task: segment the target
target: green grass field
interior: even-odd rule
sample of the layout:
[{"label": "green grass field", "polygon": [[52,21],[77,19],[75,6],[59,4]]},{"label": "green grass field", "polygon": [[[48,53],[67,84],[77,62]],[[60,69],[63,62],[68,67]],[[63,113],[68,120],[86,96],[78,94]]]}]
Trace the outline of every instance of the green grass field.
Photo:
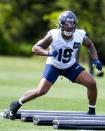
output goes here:
[{"label": "green grass field", "polygon": [[[33,123],[28,123],[22,122],[19,120],[12,121],[3,119],[2,117],[2,113],[5,109],[9,109],[9,105],[11,101],[17,100],[27,91],[33,88],[37,88],[39,82],[42,74],[45,63],[45,58],[40,57],[28,58],[8,57],[0,57],[0,131],[54,131],[53,127],[51,126],[34,126]],[[87,111],[88,109],[88,104],[86,88],[80,85],[74,84],[64,78],[61,81],[61,77],[59,77],[55,84],[52,87],[49,92],[45,95],[36,99],[25,104],[24,105],[21,109],[40,110],[60,110],[79,111]],[[98,95],[96,113],[99,114],[105,114],[105,77],[95,77],[95,78],[97,82],[98,91]],[[83,63],[82,66],[86,66]],[[105,67],[104,70],[105,72]]]}]

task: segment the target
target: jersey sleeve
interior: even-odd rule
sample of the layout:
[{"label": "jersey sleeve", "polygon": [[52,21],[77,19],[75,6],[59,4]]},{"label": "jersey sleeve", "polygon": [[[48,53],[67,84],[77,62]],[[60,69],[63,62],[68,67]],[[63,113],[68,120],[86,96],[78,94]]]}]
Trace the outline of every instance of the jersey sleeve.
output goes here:
[{"label": "jersey sleeve", "polygon": [[50,44],[52,44],[56,41],[58,37],[59,31],[58,29],[53,29],[49,31],[48,34],[51,34],[53,39],[52,43]]},{"label": "jersey sleeve", "polygon": [[86,34],[86,31],[82,29],[80,30],[78,30],[80,42],[82,45],[83,41],[83,40]]},{"label": "jersey sleeve", "polygon": [[53,39],[50,45],[54,42],[54,35],[53,31],[54,33],[53,29],[51,30],[49,30],[47,34],[50,35],[52,35],[52,39]]}]

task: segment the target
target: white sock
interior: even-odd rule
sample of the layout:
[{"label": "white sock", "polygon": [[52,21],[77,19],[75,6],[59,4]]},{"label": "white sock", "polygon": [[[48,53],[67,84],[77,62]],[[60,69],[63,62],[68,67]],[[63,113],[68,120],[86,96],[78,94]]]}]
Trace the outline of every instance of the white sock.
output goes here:
[{"label": "white sock", "polygon": [[94,108],[97,106],[95,105],[89,105],[89,107]]},{"label": "white sock", "polygon": [[19,102],[22,106],[23,104],[23,102],[22,104],[21,99],[19,99]]}]

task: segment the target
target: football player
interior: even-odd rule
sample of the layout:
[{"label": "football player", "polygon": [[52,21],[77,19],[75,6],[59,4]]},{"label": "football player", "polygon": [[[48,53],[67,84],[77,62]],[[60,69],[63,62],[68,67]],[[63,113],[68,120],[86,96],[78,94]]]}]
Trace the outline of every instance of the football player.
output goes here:
[{"label": "football player", "polygon": [[[18,101],[11,102],[10,107],[10,119],[15,119],[15,117],[16,113],[21,106],[25,103],[36,98],[45,94],[49,91],[50,88],[61,74],[63,76],[65,77],[71,81],[75,83],[80,84],[86,87],[87,88],[87,92],[89,103],[89,109],[87,113],[90,114],[95,114],[96,101],[97,97],[97,89],[96,82],[93,76],[84,68],[76,61],[76,54],[80,46],[83,45],[87,47],[90,54],[93,59],[93,65],[95,65],[98,70],[102,70],[102,65],[98,58],[97,52],[95,47],[91,40],[86,36],[86,32],[83,30],[76,29],[77,23],[77,19],[75,15],[72,11],[64,11],[59,17],[59,29],[54,29],[50,30],[44,38],[36,43],[32,48],[32,52],[38,55],[44,56],[48,56],[42,77],[39,84],[37,88],[35,89],[30,90],[23,95]],[[47,50],[48,46],[50,49],[50,51]]]}]

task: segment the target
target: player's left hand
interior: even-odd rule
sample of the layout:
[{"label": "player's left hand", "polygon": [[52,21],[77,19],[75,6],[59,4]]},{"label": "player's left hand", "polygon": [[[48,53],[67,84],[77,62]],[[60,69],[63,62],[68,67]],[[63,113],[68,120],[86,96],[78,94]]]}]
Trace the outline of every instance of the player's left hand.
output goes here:
[{"label": "player's left hand", "polygon": [[95,65],[98,70],[102,70],[102,64],[101,63],[98,59],[94,59],[92,66],[93,65],[94,67]]}]

